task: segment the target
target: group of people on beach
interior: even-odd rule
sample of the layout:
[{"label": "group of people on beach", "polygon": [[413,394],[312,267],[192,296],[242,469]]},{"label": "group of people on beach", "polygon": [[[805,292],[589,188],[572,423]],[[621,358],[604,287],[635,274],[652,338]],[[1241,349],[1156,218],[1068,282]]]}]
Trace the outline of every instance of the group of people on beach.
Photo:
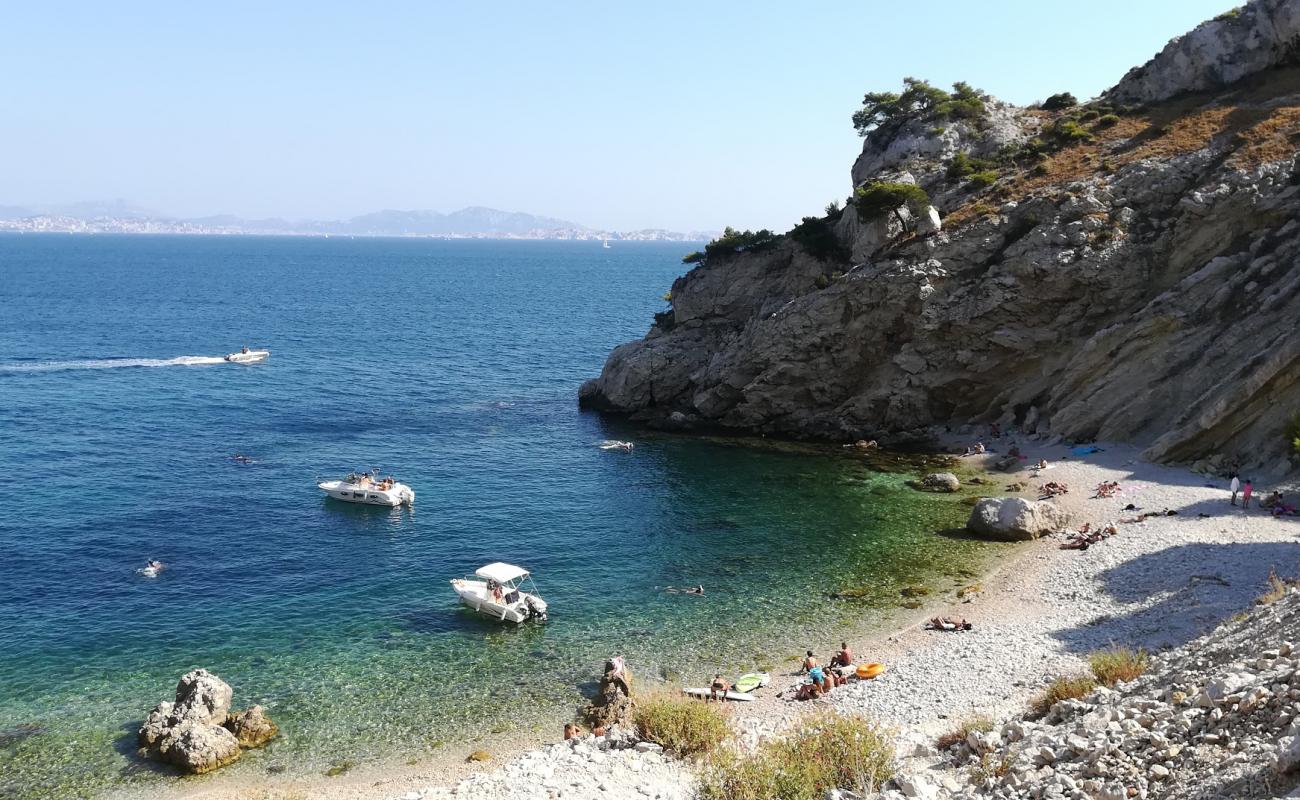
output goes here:
[{"label": "group of people on beach", "polygon": [[[1260,508],[1268,511],[1275,516],[1300,516],[1300,511],[1294,503],[1287,503],[1280,491],[1275,490],[1266,498],[1255,501]],[[1241,506],[1244,510],[1249,508],[1254,492],[1253,481],[1249,477],[1243,481],[1235,472],[1230,475],[1229,489],[1230,493],[1230,505],[1236,506],[1239,494],[1242,501]]]},{"label": "group of people on beach", "polygon": [[799,687],[795,696],[795,700],[811,700],[828,693],[834,688],[847,682],[847,678],[842,671],[851,667],[853,663],[853,656],[847,642],[841,642],[841,648],[831,659],[826,668],[821,665],[811,649],[807,651],[801,669],[801,674],[805,675],[804,681]]}]

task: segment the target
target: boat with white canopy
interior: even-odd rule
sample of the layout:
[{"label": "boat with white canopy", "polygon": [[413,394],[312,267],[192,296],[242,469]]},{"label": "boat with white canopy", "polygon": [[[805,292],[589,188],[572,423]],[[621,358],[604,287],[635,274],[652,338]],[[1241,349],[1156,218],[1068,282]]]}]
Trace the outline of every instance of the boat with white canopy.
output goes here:
[{"label": "boat with white canopy", "polygon": [[453,578],[450,582],[463,604],[484,615],[498,620],[519,623],[531,619],[545,621],[547,617],[547,604],[538,594],[528,571],[520,567],[502,562],[494,562],[478,569],[473,578]]}]

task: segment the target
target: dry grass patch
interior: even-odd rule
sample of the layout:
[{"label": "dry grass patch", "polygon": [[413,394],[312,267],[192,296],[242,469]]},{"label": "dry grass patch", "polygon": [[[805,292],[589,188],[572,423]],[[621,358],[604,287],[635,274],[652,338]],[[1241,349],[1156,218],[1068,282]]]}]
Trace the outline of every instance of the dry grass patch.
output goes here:
[{"label": "dry grass patch", "polygon": [[966,741],[970,734],[974,732],[984,733],[993,730],[994,722],[990,717],[980,716],[961,722],[958,727],[938,737],[936,741],[936,747],[940,750],[946,750],[956,744]]},{"label": "dry grass patch", "polygon": [[729,732],[727,717],[718,704],[661,691],[638,695],[631,720],[642,738],[658,744],[680,757],[706,753],[712,750],[726,738]]},{"label": "dry grass patch", "polygon": [[1090,676],[1077,676],[1073,677],[1059,677],[1055,679],[1038,695],[1030,702],[1030,716],[1034,718],[1044,717],[1057,702],[1067,699],[1078,699],[1085,696],[1094,690],[1097,686],[1096,680]]},{"label": "dry grass patch", "polygon": [[1268,589],[1254,601],[1256,605],[1270,605],[1284,598],[1292,588],[1300,588],[1300,579],[1285,579],[1278,576],[1275,569],[1271,569],[1267,580],[1268,584]]},{"label": "dry grass patch", "polygon": [[1110,687],[1119,682],[1131,681],[1143,674],[1149,665],[1148,654],[1142,648],[1135,651],[1129,648],[1121,647],[1095,652],[1089,656],[1089,665],[1097,681],[1104,686]]},{"label": "dry grass patch", "polygon": [[821,800],[831,788],[873,792],[893,776],[894,754],[890,736],[875,725],[859,718],[828,713],[810,718],[783,739],[764,742],[753,754],[742,754],[728,748],[716,751],[707,758],[700,779],[698,797],[702,800]]}]

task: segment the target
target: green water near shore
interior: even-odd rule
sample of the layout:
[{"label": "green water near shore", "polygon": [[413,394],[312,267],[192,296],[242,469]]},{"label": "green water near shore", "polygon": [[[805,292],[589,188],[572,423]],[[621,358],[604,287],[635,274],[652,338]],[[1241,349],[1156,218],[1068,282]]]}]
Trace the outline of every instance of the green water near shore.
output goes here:
[{"label": "green water near shore", "polygon": [[[71,667],[67,682],[33,686],[4,702],[4,784],[14,796],[89,796],[105,788],[138,789],[141,797],[171,774],[132,757],[133,732],[145,710],[167,695],[183,666],[207,666],[236,688],[236,706],[261,702],[282,728],[281,739],[215,775],[186,779],[201,782],[225,775],[318,774],[345,761],[363,765],[422,758],[448,742],[462,742],[551,723],[575,710],[606,656],[621,652],[646,679],[701,681],[713,672],[781,668],[809,646],[824,652],[845,632],[883,623],[905,602],[904,589],[920,585],[939,598],[970,582],[1003,547],[935,533],[961,524],[970,508],[963,495],[921,494],[904,483],[917,472],[883,473],[830,448],[663,437],[642,445],[637,453],[660,461],[656,480],[624,486],[619,500],[641,519],[659,519],[634,546],[593,536],[580,552],[564,555],[580,567],[564,571],[538,569],[539,580],[555,611],[549,624],[502,627],[450,607],[435,575],[419,593],[398,581],[365,589],[385,598],[384,612],[346,624],[294,625],[290,634],[269,627],[259,636],[197,647],[178,636],[176,660],[124,670],[114,666],[115,653]],[[705,585],[703,597],[667,594],[665,585]],[[830,599],[846,589],[856,596],[852,601]],[[896,467],[922,466],[904,457]]]}]

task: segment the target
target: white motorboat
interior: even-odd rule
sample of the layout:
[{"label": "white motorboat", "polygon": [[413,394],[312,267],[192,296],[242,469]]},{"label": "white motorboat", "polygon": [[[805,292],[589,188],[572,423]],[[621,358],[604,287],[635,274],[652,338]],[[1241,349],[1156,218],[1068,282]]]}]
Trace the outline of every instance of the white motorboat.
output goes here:
[{"label": "white motorboat", "polygon": [[531,619],[547,620],[547,603],[538,595],[527,569],[496,561],[477,570],[474,578],[451,579],[450,583],[465,605],[486,616],[503,621],[518,623]]},{"label": "white motorboat", "polygon": [[380,479],[377,469],[369,473],[352,473],[340,480],[320,482],[317,486],[331,498],[348,502],[389,506],[394,507],[404,504],[414,504],[415,492],[407,485],[399,482],[390,476]]},{"label": "white motorboat", "polygon": [[247,364],[258,363],[267,359],[270,354],[269,350],[250,350],[246,345],[237,353],[232,353],[225,356],[224,360],[231,363]]}]

